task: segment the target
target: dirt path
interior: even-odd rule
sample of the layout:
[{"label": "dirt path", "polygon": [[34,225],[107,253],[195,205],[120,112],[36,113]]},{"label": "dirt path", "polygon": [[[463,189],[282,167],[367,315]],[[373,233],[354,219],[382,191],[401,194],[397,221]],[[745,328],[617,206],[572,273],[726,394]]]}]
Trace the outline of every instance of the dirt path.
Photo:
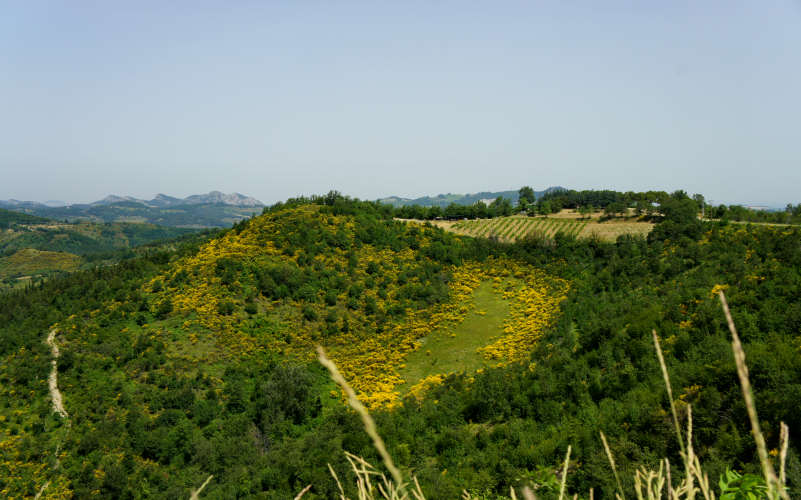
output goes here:
[{"label": "dirt path", "polygon": [[[66,420],[66,424],[67,432],[69,432],[70,424],[69,416],[63,405],[63,399],[57,384],[57,360],[60,354],[55,339],[57,332],[55,329],[50,331],[46,339],[46,343],[51,349],[52,358],[51,363],[51,372],[48,378],[49,391],[52,401],[53,411]],[[55,462],[52,468],[53,472],[60,467],[59,451],[62,443],[60,442],[56,448],[54,455],[55,457]],[[45,491],[51,483],[51,481],[46,481],[35,495],[34,500],[39,500]]]},{"label": "dirt path", "polygon": [[59,356],[59,350],[54,338],[58,332],[54,329],[49,334],[46,341],[51,350],[52,355],[51,366],[52,364],[51,372],[48,379],[49,389],[52,401],[54,412],[58,414],[64,419],[68,419],[69,416],[63,405],[63,400],[57,384],[57,360]]}]

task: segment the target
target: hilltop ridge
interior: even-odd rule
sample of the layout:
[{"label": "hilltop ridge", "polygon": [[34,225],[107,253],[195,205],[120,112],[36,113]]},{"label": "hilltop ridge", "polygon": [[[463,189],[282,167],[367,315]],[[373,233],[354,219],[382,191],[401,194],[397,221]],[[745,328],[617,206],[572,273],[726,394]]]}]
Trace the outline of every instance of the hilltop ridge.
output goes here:
[{"label": "hilltop ridge", "polygon": [[[518,190],[508,190],[506,191],[484,191],[476,193],[460,194],[449,193],[432,196],[426,196],[415,198],[408,198],[396,196],[391,196],[378,199],[379,203],[389,204],[395,207],[418,205],[420,206],[431,207],[437,206],[443,208],[452,203],[459,205],[471,205],[479,201],[484,201],[487,205],[493,200],[499,197],[507,199],[513,204],[517,203],[519,195]],[[538,199],[544,195],[554,191],[565,190],[565,188],[557,186],[553,186],[541,191],[534,191],[535,199]]]}]

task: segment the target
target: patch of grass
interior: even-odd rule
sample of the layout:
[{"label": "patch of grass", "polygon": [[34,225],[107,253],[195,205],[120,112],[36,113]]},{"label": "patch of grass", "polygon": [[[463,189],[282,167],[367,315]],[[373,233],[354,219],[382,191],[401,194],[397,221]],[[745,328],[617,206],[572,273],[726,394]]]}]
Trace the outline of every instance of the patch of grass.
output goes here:
[{"label": "patch of grass", "polygon": [[402,393],[427,376],[440,373],[445,374],[456,372],[472,372],[489,364],[476,350],[488,344],[490,340],[503,334],[502,328],[503,322],[509,315],[509,303],[498,293],[494,290],[491,282],[484,282],[472,293],[476,309],[468,313],[464,321],[451,330],[436,330],[423,339],[423,343],[418,349],[407,356],[404,368],[399,371],[406,383],[398,388]]},{"label": "patch of grass", "polygon": [[42,251],[28,248],[21,250],[7,257],[0,258],[0,279],[13,276],[34,275],[49,271],[73,271],[78,269],[81,264],[81,258],[70,253]]},{"label": "patch of grass", "polygon": [[613,220],[601,223],[593,222],[587,223],[580,234],[583,237],[588,237],[594,234],[603,240],[610,241],[615,241],[618,236],[625,234],[646,236],[654,227],[654,223],[642,222],[620,221]]},{"label": "patch of grass", "polygon": [[169,342],[167,351],[169,356],[190,361],[198,361],[208,363],[215,358],[219,350],[215,343],[210,338],[198,335],[197,333],[191,332],[188,334],[178,329],[170,331],[171,337],[171,342]]}]

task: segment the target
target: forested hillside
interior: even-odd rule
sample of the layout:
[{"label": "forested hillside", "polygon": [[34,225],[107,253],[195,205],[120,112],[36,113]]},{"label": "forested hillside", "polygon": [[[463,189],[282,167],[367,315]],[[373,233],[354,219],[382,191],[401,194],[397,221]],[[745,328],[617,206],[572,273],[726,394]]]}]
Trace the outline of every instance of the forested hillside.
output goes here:
[{"label": "forested hillside", "polygon": [[182,228],[163,227],[150,224],[124,223],[95,224],[86,222],[80,223],[65,223],[17,212],[0,209],[0,290],[27,285],[32,282],[58,273],[71,271],[105,262],[113,262],[123,257],[132,255],[131,249],[144,245],[194,234],[197,230]]},{"label": "forested hillside", "polygon": [[42,250],[73,253],[79,255],[88,255],[104,253],[123,248],[131,248],[156,241],[173,238],[197,232],[196,230],[163,227],[149,224],[124,223],[102,224],[82,223],[64,224],[51,222],[46,224],[28,225],[24,227],[17,226],[0,234],[0,252],[7,254],[21,249],[30,248]]},{"label": "forested hillside", "polygon": [[18,210],[31,214],[60,221],[106,223],[147,223],[162,226],[199,228],[214,227],[228,227],[259,212],[262,206],[239,206],[222,203],[188,203],[163,206],[152,206],[142,202],[121,199],[113,202],[96,204],[79,204],[61,207],[50,207],[40,204],[20,206]]},{"label": "forested hillside", "polygon": [[23,213],[7,210],[0,208],[0,230],[5,229],[22,224],[40,224],[47,223],[48,219],[43,218]]},{"label": "forested hillside", "polygon": [[[369,437],[313,356],[313,346],[323,345],[373,413],[390,452],[402,469],[416,475],[428,499],[458,499],[465,489],[478,498],[505,498],[510,486],[539,485],[538,498],[555,498],[556,473],[568,445],[574,447],[566,488],[584,498],[593,486],[597,498],[614,498],[615,482],[597,433],[606,433],[627,492],[633,496],[632,472],[642,464],[654,465],[662,457],[681,463],[650,333],[654,328],[661,337],[680,412],[693,405],[695,447],[714,482],[728,467],[756,473],[758,465],[728,341],[727,326],[713,292],[725,288],[742,337],[770,450],[778,448],[778,423],[787,422],[793,435],[801,426],[796,404],[801,398],[801,230],[700,222],[678,202],[648,237],[621,236],[614,243],[565,235],[524,238],[513,244],[452,234],[432,226],[394,221],[392,208],[333,195],[282,202],[210,239],[147,252],[112,267],[83,271],[0,296],[0,492],[6,496],[33,496],[47,483],[42,498],[185,498],[211,474],[202,498],[292,498],[309,484],[305,498],[335,498],[340,490],[326,467],[329,462],[340,478],[351,478],[343,450],[379,462]],[[53,414],[48,389],[51,353],[43,341],[52,328],[59,347],[58,380],[68,418]],[[787,473],[792,498],[801,495],[801,465],[798,442],[791,437]]]}]

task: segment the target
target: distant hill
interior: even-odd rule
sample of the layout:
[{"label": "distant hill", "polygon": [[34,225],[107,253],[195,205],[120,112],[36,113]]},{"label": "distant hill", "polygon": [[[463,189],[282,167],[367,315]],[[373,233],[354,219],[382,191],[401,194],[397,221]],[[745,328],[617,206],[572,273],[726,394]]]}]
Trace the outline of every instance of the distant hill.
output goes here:
[{"label": "distant hill", "polygon": [[0,292],[4,290],[27,284],[33,280],[59,273],[76,271],[81,268],[82,260],[79,256],[64,252],[56,252],[42,251],[31,248],[25,248],[7,256],[0,256]]},{"label": "distant hill", "polygon": [[193,195],[184,199],[184,204],[220,204],[249,207],[260,207],[265,205],[255,198],[245,196],[238,193],[225,194],[218,191],[213,191],[204,195]]},{"label": "distant hill", "polygon": [[219,204],[244,207],[261,207],[265,205],[262,202],[254,198],[237,193],[226,194],[219,191],[212,191],[205,194],[192,195],[182,199],[160,193],[150,200],[145,200],[127,196],[110,195],[103,199],[89,204],[94,206],[99,205],[111,205],[121,203],[130,202],[144,205],[150,207],[164,207],[186,205]]},{"label": "distant hill", "polygon": [[65,223],[24,213],[0,209],[0,291],[60,272],[68,272],[107,261],[115,262],[133,248],[197,233],[195,229],[158,226],[146,223],[97,223],[87,222]]},{"label": "distant hill", "polygon": [[13,211],[2,209],[0,209],[0,229],[6,229],[19,224],[43,224],[49,222],[49,220],[41,217],[34,216],[29,214]]},{"label": "distant hill", "polygon": [[[459,205],[471,205],[478,201],[484,200],[488,203],[500,196],[507,199],[516,204],[518,200],[518,190],[507,190],[509,191],[487,192],[482,192],[471,194],[441,194],[434,196],[426,196],[413,199],[394,196],[378,199],[378,202],[389,204],[397,207],[404,206],[417,205],[429,207],[434,206],[445,207],[452,203]],[[535,191],[535,197],[538,199],[545,194],[553,191],[566,189],[565,188],[553,186],[541,191]]]},{"label": "distant hill", "polygon": [[68,222],[84,221],[100,223],[107,222],[125,222],[148,223],[162,226],[195,228],[214,227],[228,227],[241,220],[261,212],[262,202],[254,198],[237,193],[226,194],[218,191],[213,191],[206,194],[190,196],[182,199],[158,193],[152,200],[143,200],[128,196],[110,195],[103,199],[89,204],[77,204],[55,207],[36,202],[13,200],[0,200],[0,208],[10,209],[32,215]]},{"label": "distant hill", "polygon": [[105,223],[101,224],[84,222],[72,223],[59,223],[54,220],[46,224],[25,224],[15,225],[0,232],[0,254],[5,254],[29,248],[45,251],[66,252],[83,256],[111,252],[118,249],[131,248],[161,240],[169,239],[196,232],[197,230],[185,228],[173,228],[140,223]]}]

